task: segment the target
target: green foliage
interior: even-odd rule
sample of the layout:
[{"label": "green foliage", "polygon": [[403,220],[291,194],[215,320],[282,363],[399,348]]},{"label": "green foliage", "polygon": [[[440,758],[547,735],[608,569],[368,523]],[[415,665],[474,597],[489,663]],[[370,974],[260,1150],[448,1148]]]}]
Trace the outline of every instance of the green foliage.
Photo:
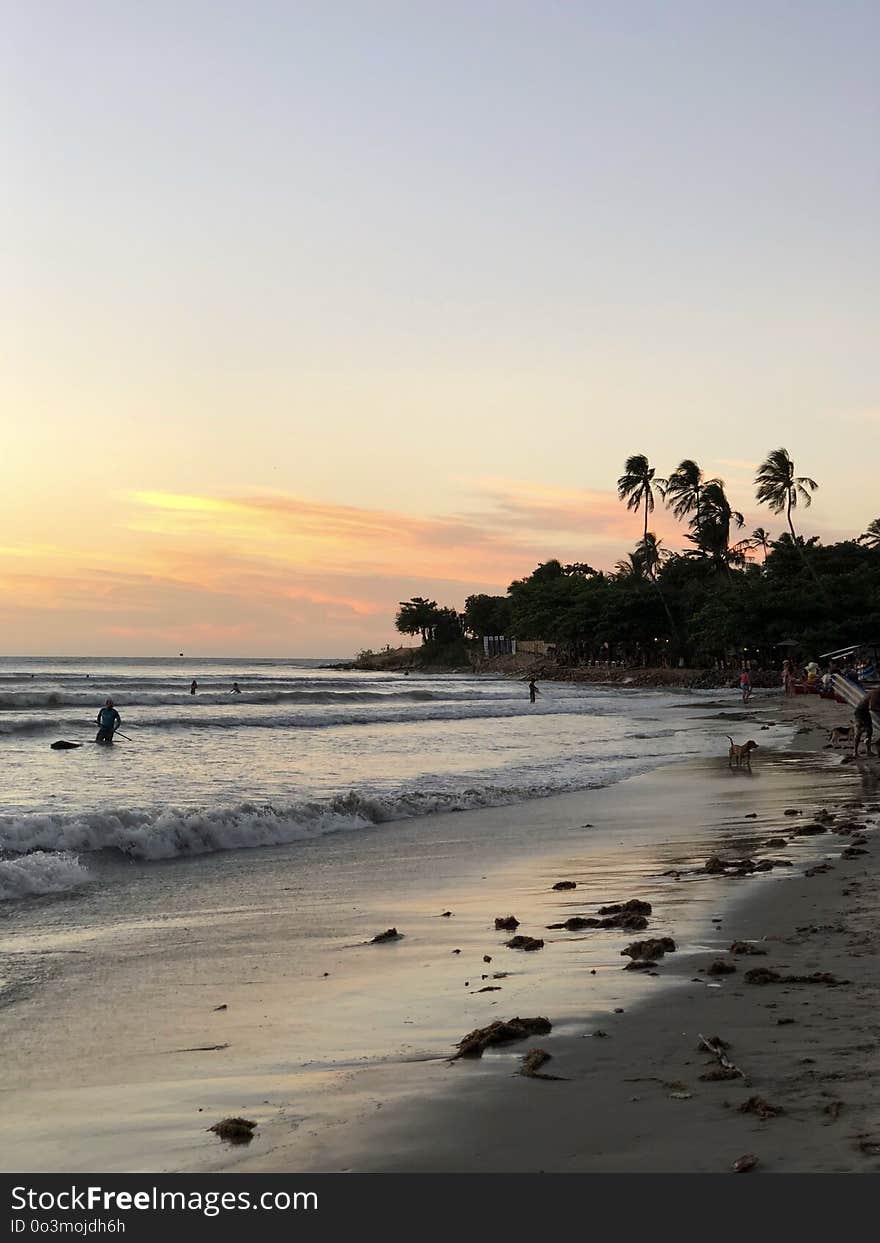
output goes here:
[{"label": "green foliage", "polygon": [[[462,629],[469,635],[503,634],[523,640],[542,640],[555,646],[560,659],[575,661],[612,659],[646,663],[681,659],[689,665],[711,664],[718,658],[748,651],[769,660],[781,660],[780,643],[793,641],[810,656],[851,643],[880,637],[880,518],[873,521],[861,537],[825,547],[814,537],[805,539],[796,533],[790,515],[798,503],[809,505],[817,482],[797,474],[788,451],[780,449],[769,454],[756,475],[757,499],[775,513],[786,514],[789,530],[774,541],[762,526],[742,540],[733,536],[743,525],[743,515],[732,507],[721,479],[705,479],[697,462],[685,458],[667,480],[659,480],[643,454],[628,458],[617,491],[630,511],[644,511],[643,537],[612,574],[597,572],[586,562],[564,564],[552,558],[509,586],[507,596],[470,595],[463,616],[418,597],[401,604],[396,626],[405,633],[421,633],[426,655],[430,647],[465,653]],[[647,516],[654,507],[654,489],[689,529],[690,551],[672,555],[647,528]]]},{"label": "green foliage", "polygon": [[486,594],[476,594],[466,598],[463,626],[467,633],[479,639],[486,635],[505,636],[511,634],[511,608],[509,599],[505,596],[493,596]]}]

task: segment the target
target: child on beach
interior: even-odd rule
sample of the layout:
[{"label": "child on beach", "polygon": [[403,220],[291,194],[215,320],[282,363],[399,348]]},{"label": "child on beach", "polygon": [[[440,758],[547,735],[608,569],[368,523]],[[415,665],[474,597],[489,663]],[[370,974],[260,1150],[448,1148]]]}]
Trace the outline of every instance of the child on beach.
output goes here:
[{"label": "child on beach", "polygon": [[752,685],[750,671],[744,666],[740,676],[740,686],[742,693],[742,703],[748,703],[752,692]]}]

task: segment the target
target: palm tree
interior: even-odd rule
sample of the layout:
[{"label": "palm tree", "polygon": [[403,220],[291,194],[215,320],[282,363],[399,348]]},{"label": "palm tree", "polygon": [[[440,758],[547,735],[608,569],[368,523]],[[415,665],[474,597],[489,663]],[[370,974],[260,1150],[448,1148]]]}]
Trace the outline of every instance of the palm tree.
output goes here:
[{"label": "palm tree", "polygon": [[785,512],[792,539],[797,539],[791,515],[800,498],[806,508],[810,506],[813,492],[818,488],[817,482],[808,476],[795,476],[795,464],[786,449],[780,448],[770,452],[759,468],[755,477],[756,495],[759,504],[766,504],[774,514]]},{"label": "palm tree", "polygon": [[858,542],[868,547],[876,549],[880,548],[880,518],[870,521],[866,531],[858,537]]},{"label": "palm tree", "polygon": [[644,561],[638,549],[637,549],[615,563],[615,569],[616,577],[620,579],[643,579],[645,571]]},{"label": "palm tree", "polygon": [[618,496],[621,501],[626,500],[628,511],[637,511],[644,506],[644,529],[643,540],[648,536],[648,515],[655,509],[654,488],[663,496],[666,484],[665,480],[655,477],[655,471],[644,455],[632,455],[625,462],[624,474],[617,481]]},{"label": "palm tree", "polygon": [[681,520],[694,514],[698,525],[701,520],[702,496],[706,485],[704,481],[702,470],[696,462],[690,459],[684,459],[666,481],[664,497],[676,517]]},{"label": "palm tree", "polygon": [[662,541],[652,532],[647,532],[635,551],[635,555],[639,560],[645,574],[652,580],[656,580],[658,571],[662,564],[670,558],[671,552],[662,546]]},{"label": "palm tree", "polygon": [[763,553],[763,562],[766,563],[771,538],[768,532],[764,528],[759,526],[752,533],[747,539],[743,541],[744,546],[756,550],[761,547]]}]

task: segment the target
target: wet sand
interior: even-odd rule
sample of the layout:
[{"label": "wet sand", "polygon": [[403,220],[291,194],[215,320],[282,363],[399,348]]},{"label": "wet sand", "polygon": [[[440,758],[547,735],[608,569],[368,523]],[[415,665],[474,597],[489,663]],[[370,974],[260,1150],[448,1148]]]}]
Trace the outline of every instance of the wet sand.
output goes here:
[{"label": "wet sand", "polygon": [[[822,854],[839,855],[842,837],[792,837],[788,805],[810,810],[868,796],[875,764],[841,766],[839,753],[760,751],[752,774],[729,772],[723,760],[678,764],[606,789],[518,806],[405,822],[307,845],[140,866],[106,860],[114,882],[68,902],[44,903],[0,942],[15,976],[1,1012],[6,1107],[0,1128],[8,1168],[62,1170],[724,1169],[747,1137],[781,1136],[759,1154],[765,1168],[873,1168],[871,1156],[840,1143],[853,1165],[830,1164],[832,1140],[870,1106],[864,1084],[832,1125],[820,1109],[828,1056],[795,1068],[811,1103],[798,1104],[790,1084],[789,1115],[762,1124],[722,1104],[749,1094],[738,1084],[701,1084],[693,1029],[726,1035],[756,1092],[780,1096],[804,1040],[826,1047],[866,1044],[870,986],[744,986],[744,969],[757,963],[792,972],[827,970],[853,978],[869,959],[849,943],[869,931],[871,852],[809,879],[802,872]],[[630,896],[653,902],[649,935],[671,935],[680,947],[652,973],[624,971],[620,950],[635,937],[619,930],[546,931],[546,925]],[[553,1033],[474,1062],[448,1062],[455,1041],[472,1028],[515,1015],[547,1014]],[[699,970],[736,937],[790,936],[797,925],[844,922],[854,930],[779,943],[711,986]],[[729,857],[787,857],[795,867],[737,879],[697,872],[712,852]],[[756,703],[757,720],[847,719],[835,705]],[[232,1112],[259,1123],[253,1144],[232,1149],[207,1133],[207,1126]],[[529,955],[505,948],[493,918],[511,912],[546,946]],[[549,1051],[561,1083],[513,1077],[522,1051],[537,1043]],[[393,924],[406,935],[387,946],[363,943]],[[796,1023],[776,1027],[773,1006],[797,1006]],[[798,1117],[798,1166],[782,1142]],[[851,1067],[869,1074],[870,1055],[862,1048]],[[843,899],[844,876],[863,885]],[[575,880],[576,891],[553,891],[560,879]],[[804,734],[799,744],[820,746],[820,734]]]}]

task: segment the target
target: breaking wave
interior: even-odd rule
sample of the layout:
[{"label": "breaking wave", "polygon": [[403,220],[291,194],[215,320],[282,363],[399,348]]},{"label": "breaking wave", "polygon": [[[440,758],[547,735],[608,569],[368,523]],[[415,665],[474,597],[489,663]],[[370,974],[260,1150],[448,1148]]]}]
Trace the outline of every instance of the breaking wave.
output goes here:
[{"label": "breaking wave", "polygon": [[55,894],[77,888],[87,883],[90,878],[87,869],[80,864],[76,856],[70,853],[48,853],[43,850],[15,858],[0,860],[0,902],[47,894]]},{"label": "breaking wave", "polygon": [[244,802],[227,807],[165,808],[66,813],[32,813],[0,816],[0,849],[9,852],[43,851],[62,852],[68,860],[80,853],[114,850],[136,859],[150,861],[222,851],[288,844],[340,831],[355,830],[400,819],[513,804],[591,786],[603,785],[654,765],[655,760],[642,756],[617,762],[612,770],[588,779],[546,781],[525,787],[486,785],[455,791],[404,791],[386,794],[369,794],[353,790],[324,801],[295,801],[281,805]]}]

